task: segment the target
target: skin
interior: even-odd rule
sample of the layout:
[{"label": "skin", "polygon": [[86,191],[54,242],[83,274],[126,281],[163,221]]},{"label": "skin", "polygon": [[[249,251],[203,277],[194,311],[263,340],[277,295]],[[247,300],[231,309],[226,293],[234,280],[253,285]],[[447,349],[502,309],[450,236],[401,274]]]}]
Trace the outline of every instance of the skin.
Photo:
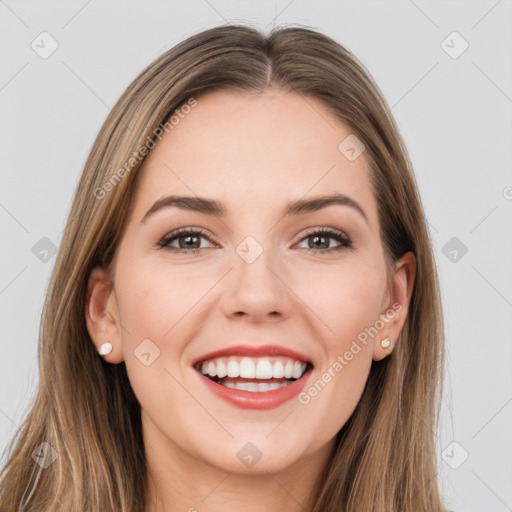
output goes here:
[{"label": "skin", "polygon": [[[415,257],[409,252],[398,261],[388,286],[376,201],[371,190],[365,152],[352,163],[337,148],[351,132],[316,100],[273,89],[259,95],[215,91],[198,98],[198,105],[151,151],[145,161],[132,210],[111,269],[112,282],[105,270],[96,267],[90,275],[86,315],[89,332],[97,349],[108,339],[114,348],[104,359],[114,365],[125,360],[131,384],[140,402],[149,472],[149,496],[145,512],[195,510],[298,511],[311,510],[319,476],[333,447],[334,437],[350,416],[361,396],[372,362],[390,354],[379,342],[388,336],[394,344],[405,322],[415,276]],[[294,399],[268,411],[242,410],[217,399],[202,383],[191,361],[211,351],[243,343],[255,345],[276,344],[305,353],[315,364],[308,383],[316,382],[351,345],[354,339],[397,302],[404,307],[357,354],[307,405]],[[170,194],[205,197],[221,201],[228,213],[222,218],[172,207],[162,209],[140,222],[155,201]],[[290,201],[335,193],[344,193],[361,205],[369,221],[349,205],[333,205],[315,212],[283,217],[282,211]],[[209,237],[196,239],[199,253],[178,253],[157,244],[175,229],[188,227],[204,229]],[[306,229],[328,227],[345,232],[352,240],[352,247],[333,252],[340,242],[331,238],[323,239],[319,249],[305,234]],[[254,262],[248,264],[235,250],[247,236],[252,236],[264,250]],[[143,339],[151,339],[161,354],[147,367],[133,353]],[[236,454],[248,441],[255,445],[263,456],[251,469],[242,464]],[[180,238],[171,243],[179,249]]]}]

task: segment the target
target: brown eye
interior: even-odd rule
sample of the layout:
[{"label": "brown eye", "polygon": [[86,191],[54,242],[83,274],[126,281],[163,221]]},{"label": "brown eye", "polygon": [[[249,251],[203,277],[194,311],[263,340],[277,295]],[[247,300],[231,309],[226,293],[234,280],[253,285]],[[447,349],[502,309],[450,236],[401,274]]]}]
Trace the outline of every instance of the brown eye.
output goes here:
[{"label": "brown eye", "polygon": [[162,248],[166,248],[173,251],[182,252],[188,252],[186,251],[197,252],[202,248],[206,248],[209,246],[202,245],[202,241],[205,240],[210,243],[211,243],[207,235],[201,231],[188,229],[182,229],[171,233],[159,242],[159,246]]},{"label": "brown eye", "polygon": [[196,235],[180,235],[177,239],[179,243],[179,247],[182,248],[199,248],[201,244],[200,237]]},{"label": "brown eye", "polygon": [[318,236],[319,235],[316,235],[308,237],[308,242],[309,248],[317,249],[328,248],[329,248],[330,244],[330,238],[322,235]]},{"label": "brown eye", "polygon": [[[330,229],[324,229],[311,232],[301,239],[299,246],[309,251],[318,252],[325,252],[338,251],[343,249],[352,247],[352,241],[346,234],[340,231],[335,230]],[[300,246],[306,241],[307,247]]]}]

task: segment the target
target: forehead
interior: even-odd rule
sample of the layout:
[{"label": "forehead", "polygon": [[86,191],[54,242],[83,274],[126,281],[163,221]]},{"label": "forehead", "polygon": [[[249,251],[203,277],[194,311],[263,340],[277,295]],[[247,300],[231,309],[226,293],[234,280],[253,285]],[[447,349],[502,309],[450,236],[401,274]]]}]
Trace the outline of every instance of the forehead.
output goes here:
[{"label": "forehead", "polygon": [[181,116],[170,132],[162,137],[147,157],[141,170],[142,174],[136,198],[135,211],[139,214],[156,200],[168,194],[185,194],[214,198],[226,204],[229,213],[230,208],[239,210],[263,204],[281,209],[283,204],[299,198],[337,192],[347,195],[364,204],[370,218],[376,215],[375,203],[370,187],[367,159],[364,153],[352,162],[339,149],[340,143],[353,134],[349,127],[333,116],[321,102],[313,98],[287,92],[268,90],[262,94],[238,93],[227,91],[213,91],[197,98],[197,105]]}]

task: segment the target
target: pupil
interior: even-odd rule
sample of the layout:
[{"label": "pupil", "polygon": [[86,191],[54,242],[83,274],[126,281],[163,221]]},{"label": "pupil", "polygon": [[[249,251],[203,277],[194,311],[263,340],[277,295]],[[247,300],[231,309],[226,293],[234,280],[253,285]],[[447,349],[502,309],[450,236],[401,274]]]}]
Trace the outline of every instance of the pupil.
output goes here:
[{"label": "pupil", "polygon": [[310,239],[315,247],[316,248],[320,247],[323,248],[328,248],[329,246],[329,241],[328,237],[322,236],[314,236],[310,238]]},{"label": "pupil", "polygon": [[[187,248],[194,247],[198,244],[194,244],[194,242],[197,242],[198,238],[199,237],[191,235],[187,235],[180,238],[180,243],[180,248]],[[183,239],[184,243],[181,242]]]}]

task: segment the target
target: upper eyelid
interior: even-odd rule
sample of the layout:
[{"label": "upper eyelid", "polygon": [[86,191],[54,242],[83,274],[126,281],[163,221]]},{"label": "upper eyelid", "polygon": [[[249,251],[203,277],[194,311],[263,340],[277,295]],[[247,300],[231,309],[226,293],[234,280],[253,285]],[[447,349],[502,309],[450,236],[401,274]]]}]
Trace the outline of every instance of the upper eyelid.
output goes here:
[{"label": "upper eyelid", "polygon": [[202,237],[207,238],[211,241],[217,243],[214,236],[212,235],[206,230],[202,228],[195,227],[190,227],[178,228],[171,231],[163,236],[160,241],[164,241],[173,239],[177,238],[182,235],[192,234],[196,234]]},{"label": "upper eyelid", "polygon": [[340,229],[327,226],[317,226],[319,227],[306,228],[306,229],[302,231],[301,236],[302,237],[319,232],[322,232],[334,234],[338,234],[344,236],[349,237],[348,233],[345,231]]},{"label": "upper eyelid", "polygon": [[[177,228],[164,235],[163,239],[175,237],[182,234],[192,233],[207,237],[215,238],[215,236],[211,235],[208,231],[203,228],[196,227],[190,226],[192,227]],[[314,226],[316,227],[306,228],[300,234],[301,238],[309,235],[313,233],[322,232],[344,235],[347,237],[350,237],[346,231],[340,229],[327,226]]]}]

